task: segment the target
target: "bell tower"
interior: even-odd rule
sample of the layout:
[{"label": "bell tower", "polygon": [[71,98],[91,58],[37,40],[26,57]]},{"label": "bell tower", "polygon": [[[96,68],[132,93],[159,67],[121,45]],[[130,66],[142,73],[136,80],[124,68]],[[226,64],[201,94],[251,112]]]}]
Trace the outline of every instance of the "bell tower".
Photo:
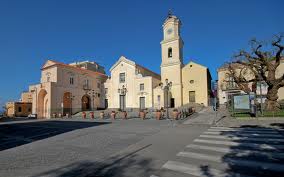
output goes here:
[{"label": "bell tower", "polygon": [[161,44],[162,55],[161,72],[161,78],[164,85],[167,78],[169,82],[172,82],[172,86],[170,91],[171,93],[171,105],[175,107],[178,107],[182,105],[182,78],[183,56],[183,41],[180,35],[181,22],[180,19],[175,16],[169,11],[168,15],[163,25],[163,39],[160,44]]}]

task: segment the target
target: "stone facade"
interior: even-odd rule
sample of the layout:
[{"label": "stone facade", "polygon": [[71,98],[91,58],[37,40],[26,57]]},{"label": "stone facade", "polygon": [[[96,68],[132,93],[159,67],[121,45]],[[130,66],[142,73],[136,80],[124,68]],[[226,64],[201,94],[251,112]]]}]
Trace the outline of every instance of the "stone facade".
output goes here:
[{"label": "stone facade", "polygon": [[[68,115],[87,110],[95,110],[101,108],[113,108],[117,109],[138,108],[136,109],[153,108],[179,107],[191,103],[197,103],[208,106],[211,94],[211,76],[208,68],[191,61],[186,66],[183,62],[183,47],[184,43],[180,34],[181,27],[181,23],[180,19],[173,15],[168,15],[163,25],[163,40],[160,42],[161,46],[161,75],[158,74],[146,68],[123,56],[121,56],[115,64],[110,69],[110,78],[106,75],[103,67],[94,62],[85,61],[66,64],[51,60],[46,61],[41,70],[41,76],[40,83],[29,87],[29,92],[23,93],[22,100],[32,101],[32,113],[37,114],[38,118],[49,118],[53,116]],[[170,84],[169,91],[166,86],[168,82]]]},{"label": "stone facade", "polygon": [[[88,110],[92,110],[100,108],[105,108],[105,97],[103,84],[107,78],[107,77],[104,73],[99,71],[86,69],[80,65],[82,65],[82,63],[79,65],[70,65],[50,60],[48,60],[42,68],[41,79],[40,84],[30,86],[28,90],[32,93],[33,101],[33,107],[32,112],[38,116],[38,118],[49,118],[55,115],[60,115],[73,114],[80,111]],[[87,61],[85,62],[89,65],[91,64],[96,65],[96,63],[90,63]]]},{"label": "stone facade", "polygon": [[32,102],[32,93],[30,92],[22,92],[21,97],[21,102],[33,103]]},{"label": "stone facade", "polygon": [[32,113],[32,103],[24,102],[7,102],[6,104],[6,108],[7,112],[6,113],[8,117],[26,117]]}]

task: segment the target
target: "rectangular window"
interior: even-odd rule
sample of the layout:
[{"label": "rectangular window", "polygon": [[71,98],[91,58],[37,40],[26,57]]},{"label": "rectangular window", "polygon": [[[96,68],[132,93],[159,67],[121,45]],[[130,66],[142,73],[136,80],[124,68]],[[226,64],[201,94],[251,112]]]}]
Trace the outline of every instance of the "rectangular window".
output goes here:
[{"label": "rectangular window", "polygon": [[105,94],[108,94],[108,88],[105,88]]},{"label": "rectangular window", "polygon": [[74,84],[74,78],[72,76],[69,81],[71,86],[72,85]]},{"label": "rectangular window", "polygon": [[160,95],[159,94],[157,97],[158,101],[159,103],[161,99]]},{"label": "rectangular window", "polygon": [[20,107],[18,107],[18,112],[22,112],[22,108]]},{"label": "rectangular window", "polygon": [[143,83],[141,84],[140,85],[140,91],[144,91],[144,83]]},{"label": "rectangular window", "polygon": [[100,83],[97,83],[97,88],[100,88]]},{"label": "rectangular window", "polygon": [[194,103],[195,101],[195,91],[189,91],[189,102],[190,102]]},{"label": "rectangular window", "polygon": [[119,82],[121,83],[125,83],[125,73],[120,73],[119,76]]},{"label": "rectangular window", "polygon": [[89,80],[85,80],[85,84],[84,84],[87,88],[89,85]]}]

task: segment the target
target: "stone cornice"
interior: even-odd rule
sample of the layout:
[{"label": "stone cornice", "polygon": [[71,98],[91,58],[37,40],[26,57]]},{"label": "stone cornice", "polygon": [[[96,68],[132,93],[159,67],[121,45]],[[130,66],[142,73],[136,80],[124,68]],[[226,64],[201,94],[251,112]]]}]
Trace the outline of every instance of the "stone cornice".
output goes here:
[{"label": "stone cornice", "polygon": [[180,65],[182,68],[182,63],[179,61],[175,61],[177,62],[172,62],[160,64],[162,65],[159,67],[164,67],[176,65]]}]

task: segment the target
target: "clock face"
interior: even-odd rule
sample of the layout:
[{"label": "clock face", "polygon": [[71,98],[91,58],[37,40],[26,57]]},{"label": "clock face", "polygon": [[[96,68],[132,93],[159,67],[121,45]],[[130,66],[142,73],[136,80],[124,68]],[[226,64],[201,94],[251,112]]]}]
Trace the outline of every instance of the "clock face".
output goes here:
[{"label": "clock face", "polygon": [[167,34],[171,34],[173,31],[172,27],[171,29],[170,27],[167,31]]}]

